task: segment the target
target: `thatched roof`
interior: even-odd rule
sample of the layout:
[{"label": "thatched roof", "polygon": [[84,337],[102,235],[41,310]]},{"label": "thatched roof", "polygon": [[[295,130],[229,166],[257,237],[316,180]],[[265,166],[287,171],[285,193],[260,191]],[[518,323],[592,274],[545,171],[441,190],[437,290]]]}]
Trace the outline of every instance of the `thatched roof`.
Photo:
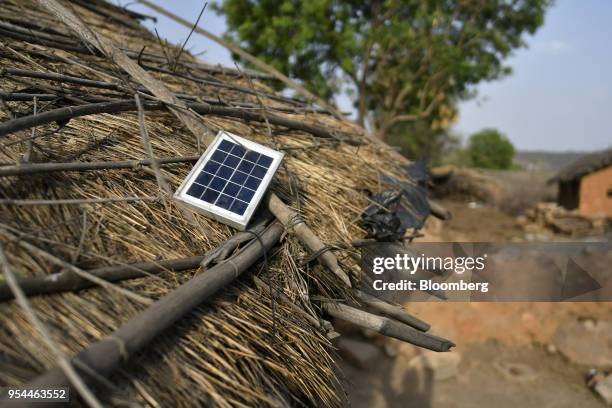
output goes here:
[{"label": "thatched roof", "polygon": [[608,166],[612,165],[612,148],[605,150],[592,153],[582,156],[558,172],[554,177],[549,180],[549,182],[566,182],[580,179],[586,175]]},{"label": "thatched roof", "polygon": [[[50,339],[42,337],[21,304],[6,299],[0,303],[0,386],[24,384],[58,363],[57,354],[48,348],[50,340],[68,357],[103,338],[184,283],[210,272],[198,264],[206,254],[236,234],[232,228],[177,206],[163,185],[175,190],[205,147],[205,136],[197,137],[139,83],[108,57],[84,41],[36,1],[10,0],[0,3],[0,175],[0,242],[7,261],[1,265],[23,282],[49,277],[37,293],[49,292],[59,277],[68,279],[63,292],[29,297],[29,305],[48,330]],[[134,354],[118,341],[124,363],[107,381],[94,376],[93,385],[105,406],[134,402],[148,406],[202,405],[231,406],[291,405],[339,406],[343,399],[334,367],[332,346],[320,324],[322,310],[314,299],[343,299],[359,304],[341,279],[320,264],[309,260],[310,253],[287,226],[280,243],[255,267]],[[279,95],[263,74],[207,66],[184,51],[177,62],[179,50],[138,25],[142,16],[101,1],[61,2],[82,20],[92,32],[115,43],[199,115],[196,119],[212,134],[222,128],[287,153],[271,190],[298,212],[317,237],[330,247],[342,270],[356,283],[360,278],[358,252],[350,243],[366,234],[357,222],[368,201],[367,192],[385,189],[379,171],[410,183],[400,167],[408,162],[392,150],[365,137],[361,129],[301,101]],[[118,270],[141,278],[108,283],[83,279],[84,271]],[[144,126],[150,142],[144,141],[134,98],[136,91],[144,102]],[[91,287],[68,293],[65,288],[76,289],[73,278]],[[149,165],[156,156],[160,169]]]}]

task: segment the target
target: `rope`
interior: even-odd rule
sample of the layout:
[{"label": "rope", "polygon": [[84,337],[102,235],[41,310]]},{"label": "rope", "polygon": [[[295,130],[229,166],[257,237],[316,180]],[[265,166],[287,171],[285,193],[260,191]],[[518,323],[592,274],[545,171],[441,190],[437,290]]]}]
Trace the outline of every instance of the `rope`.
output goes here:
[{"label": "rope", "polygon": [[335,248],[330,246],[325,244],[325,245],[315,252],[309,255],[308,257],[301,261],[302,266],[303,265],[308,264],[310,263],[326,252],[330,251],[337,248]]},{"label": "rope", "polygon": [[290,230],[294,228],[296,226],[301,223],[305,223],[303,219],[299,213],[293,213],[286,224],[284,226],[285,230]]}]

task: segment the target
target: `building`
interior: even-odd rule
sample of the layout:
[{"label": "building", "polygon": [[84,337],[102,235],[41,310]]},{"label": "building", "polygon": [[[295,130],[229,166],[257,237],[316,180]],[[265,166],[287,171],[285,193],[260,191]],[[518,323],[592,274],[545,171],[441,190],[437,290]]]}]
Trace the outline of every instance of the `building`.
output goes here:
[{"label": "building", "polygon": [[557,182],[559,186],[558,195],[558,204],[569,210],[576,209],[583,215],[590,216],[599,216],[603,215],[612,217],[612,148],[602,151],[583,156],[564,168],[553,178],[548,182]]}]

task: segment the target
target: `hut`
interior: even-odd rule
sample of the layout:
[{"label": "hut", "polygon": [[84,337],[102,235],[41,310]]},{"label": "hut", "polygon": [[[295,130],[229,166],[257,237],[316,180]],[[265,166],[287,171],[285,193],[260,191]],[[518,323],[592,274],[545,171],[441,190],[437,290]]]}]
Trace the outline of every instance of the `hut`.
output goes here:
[{"label": "hut", "polygon": [[548,182],[558,182],[558,204],[569,210],[577,209],[580,214],[587,216],[603,216],[612,217],[612,148],[584,155],[564,168]]},{"label": "hut", "polygon": [[[334,361],[332,317],[439,351],[449,350],[453,343],[424,332],[429,328],[398,307],[373,299],[355,290],[362,276],[358,249],[351,243],[366,234],[358,219],[369,202],[368,193],[388,188],[387,178],[415,184],[403,169],[408,161],[382,143],[369,139],[362,129],[306,99],[288,97],[274,91],[278,75],[207,65],[181,48],[167,43],[141,26],[143,15],[104,1],[8,0],[0,2],[0,268],[0,387],[70,387],[73,404],[93,406],[342,406],[345,400]],[[226,130],[285,152],[285,158],[250,230],[243,233],[178,205],[171,196],[218,130]]]}]

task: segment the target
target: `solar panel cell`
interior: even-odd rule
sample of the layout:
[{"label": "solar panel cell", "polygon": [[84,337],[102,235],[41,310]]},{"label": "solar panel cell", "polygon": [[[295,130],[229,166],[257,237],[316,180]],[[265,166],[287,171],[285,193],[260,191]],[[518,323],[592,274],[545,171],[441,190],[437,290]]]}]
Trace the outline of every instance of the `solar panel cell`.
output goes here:
[{"label": "solar panel cell", "polygon": [[218,149],[226,152],[230,152],[232,148],[234,145],[235,144],[227,140],[222,140],[219,145],[218,148]]},{"label": "solar panel cell", "polygon": [[251,175],[259,178],[263,178],[265,176],[267,169],[258,165],[255,165],[251,173]]},{"label": "solar panel cell", "polygon": [[227,181],[226,180],[219,177],[214,177],[210,183],[209,187],[217,191],[223,191],[224,188],[227,183]]},{"label": "solar panel cell", "polygon": [[250,202],[255,192],[243,186],[237,196],[238,199],[243,201],[246,202]]},{"label": "solar panel cell", "polygon": [[264,155],[260,155],[259,160],[258,158],[257,164],[267,169],[271,164],[273,160],[272,158]]},{"label": "solar panel cell", "polygon": [[260,154],[254,151],[250,151],[246,153],[245,158],[245,159],[250,161],[254,163],[256,163],[260,156]]},{"label": "solar panel cell", "polygon": [[232,168],[234,168],[237,166],[241,159],[238,157],[231,154],[229,155],[228,155],[223,164]]},{"label": "solar panel cell", "polygon": [[223,163],[227,155],[225,152],[217,150],[212,154],[211,159],[219,163]]},{"label": "solar panel cell", "polygon": [[232,176],[231,179],[231,181],[241,185],[244,183],[248,176],[248,175],[242,172],[237,170]]},{"label": "solar panel cell", "polygon": [[216,162],[212,161],[210,161],[204,166],[203,171],[208,173],[212,175],[215,175],[218,170],[220,166],[220,164]]},{"label": "solar panel cell", "polygon": [[262,180],[252,176],[249,176],[244,184],[246,187],[254,191],[258,190],[257,189],[257,188],[261,182],[261,181]]},{"label": "solar panel cell", "polygon": [[223,191],[224,194],[234,197],[236,197],[241,187],[239,185],[232,182],[228,182],[228,183]]},{"label": "solar panel cell", "polygon": [[226,209],[229,209],[234,201],[234,198],[224,194],[220,194],[220,195],[215,203],[216,206]]},{"label": "solar panel cell", "polygon": [[187,191],[187,194],[193,197],[200,198],[201,195],[204,191],[205,187],[195,183],[193,183]]},{"label": "solar panel cell", "polygon": [[203,186],[208,186],[209,183],[213,176],[205,172],[201,172],[195,180],[195,182]]},{"label": "solar panel cell", "polygon": [[225,165],[222,165],[216,174],[217,177],[220,177],[225,179],[229,179],[233,173],[234,172],[233,168],[229,167]]},{"label": "solar panel cell", "polygon": [[243,172],[249,175],[254,166],[254,164],[248,161],[243,161],[239,164],[238,169],[238,170]]},{"label": "solar panel cell", "polygon": [[210,188],[208,188],[201,197],[202,200],[209,203],[214,203],[217,199],[220,194],[220,193]]},{"label": "solar panel cell", "polygon": [[243,147],[235,143],[231,151],[232,154],[241,158],[245,155],[246,151],[247,150]]},{"label": "solar panel cell", "polygon": [[231,211],[236,213],[240,215],[243,215],[246,210],[248,206],[247,203],[245,203],[239,200],[235,200],[230,209]]}]

